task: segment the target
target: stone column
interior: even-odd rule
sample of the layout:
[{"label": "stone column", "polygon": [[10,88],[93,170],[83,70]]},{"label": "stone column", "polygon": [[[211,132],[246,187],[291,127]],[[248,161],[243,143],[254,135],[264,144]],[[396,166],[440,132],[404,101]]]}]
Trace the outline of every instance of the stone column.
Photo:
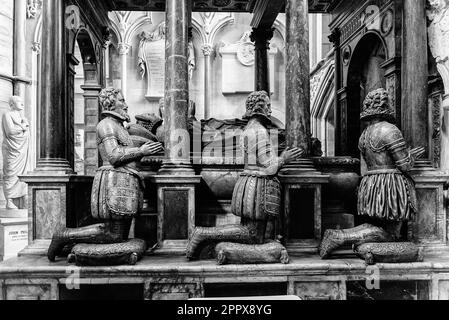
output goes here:
[{"label": "stone column", "polygon": [[430,23],[428,30],[428,40],[432,55],[436,62],[439,73],[442,78],[444,86],[444,93],[441,111],[442,118],[441,139],[441,160],[440,167],[442,171],[449,172],[449,4],[443,1],[438,2],[433,2],[431,6],[429,6],[427,13]]},{"label": "stone column", "polygon": [[287,147],[301,147],[305,152],[304,158],[285,166],[281,171],[279,177],[284,186],[283,231],[287,244],[289,252],[297,253],[304,252],[317,252],[322,233],[321,226],[321,195],[322,185],[329,183],[329,176],[316,171],[313,161],[310,159],[311,141],[310,90],[309,42],[308,21],[308,0],[286,0],[286,7],[286,112],[286,131]]},{"label": "stone column", "polygon": [[53,1],[44,1],[42,13],[43,17],[42,34],[42,48],[41,61],[42,71],[40,117],[40,151],[36,171],[47,171],[67,173],[73,173],[73,169],[70,166],[67,151],[68,140],[67,142],[68,115],[65,86],[67,75],[67,69],[65,45],[66,41],[64,19],[64,0],[57,0]]},{"label": "stone column", "polygon": [[[14,3],[14,74],[17,78],[22,79],[26,78],[26,29],[25,31],[26,23],[27,9],[27,4],[26,0],[15,0]],[[22,97],[25,102],[25,97],[26,83],[21,81],[16,81],[14,87],[14,94]]]},{"label": "stone column", "polygon": [[127,62],[128,56],[131,46],[125,43],[119,43],[118,46],[118,51],[120,56],[121,64],[121,90],[125,99],[127,96]]},{"label": "stone column", "polygon": [[160,171],[160,174],[192,174],[193,170],[191,165],[190,154],[190,146],[187,122],[189,99],[188,52],[188,31],[191,12],[189,10],[189,0],[168,0],[166,3],[166,59],[165,82],[165,116],[164,120],[165,132],[165,147],[166,151],[164,164]]},{"label": "stone column", "polygon": [[[311,144],[310,87],[309,43],[308,16],[308,4],[307,0],[287,0],[286,7],[286,137],[287,147],[299,147],[305,150],[305,159],[310,155]],[[286,167],[282,172],[294,174],[306,171],[314,171],[311,160],[303,159]]]},{"label": "stone column", "polygon": [[211,58],[214,52],[214,47],[210,44],[203,44],[202,50],[204,57],[204,69],[205,67],[204,76],[204,119],[210,119],[211,97]]},{"label": "stone column", "polygon": [[157,186],[158,202],[158,253],[162,253],[184,255],[187,245],[195,226],[195,196],[196,186],[201,182],[201,176],[196,176],[190,160],[190,139],[187,123],[189,100],[188,45],[188,33],[191,10],[191,0],[166,0],[166,59],[165,82],[165,112],[164,116],[165,138],[165,160],[157,176],[154,177],[154,182]]},{"label": "stone column", "polygon": [[426,152],[416,167],[430,167],[430,147],[428,99],[428,64],[427,33],[423,31],[423,26],[427,25],[426,16],[426,1],[404,0],[403,5],[404,26],[403,27],[403,63],[402,68],[403,72],[402,91],[402,126],[406,140],[413,147],[417,147],[421,146],[425,148]]},{"label": "stone column", "polygon": [[251,35],[251,41],[255,42],[255,90],[260,91],[264,90],[270,94],[270,82],[269,84],[270,75],[268,54],[269,46],[269,41],[273,38],[274,34],[274,28],[253,28]]}]

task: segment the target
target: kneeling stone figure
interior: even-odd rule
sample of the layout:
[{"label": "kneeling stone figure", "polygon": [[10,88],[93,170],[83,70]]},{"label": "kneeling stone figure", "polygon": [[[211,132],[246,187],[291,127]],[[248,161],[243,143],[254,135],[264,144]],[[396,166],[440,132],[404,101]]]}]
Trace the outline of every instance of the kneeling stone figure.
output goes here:
[{"label": "kneeling stone figure", "polygon": [[[362,134],[359,143],[359,148],[367,166],[367,171],[364,175],[358,190],[358,215],[372,218],[375,224],[385,225],[385,230],[379,227],[367,224],[346,230],[326,230],[320,249],[320,254],[323,259],[328,258],[333,251],[344,245],[359,245],[365,243],[373,243],[397,241],[401,238],[402,223],[413,219],[417,210],[416,193],[414,183],[408,172],[413,168],[415,160],[424,152],[424,148],[409,149],[400,130],[393,124],[394,118],[394,112],[390,106],[388,91],[380,88],[368,94],[364,102],[361,119],[369,124]],[[412,248],[413,244],[400,245],[371,246],[391,256],[401,255],[403,247]]]},{"label": "kneeling stone figure", "polygon": [[269,238],[274,238],[269,227],[280,214],[281,202],[281,187],[280,182],[276,176],[278,172],[284,164],[300,157],[304,152],[299,149],[287,149],[279,158],[272,147],[267,128],[270,123],[271,107],[269,95],[264,91],[250,93],[247,101],[245,118],[250,119],[241,137],[240,144],[243,150],[244,164],[244,169],[234,189],[231,207],[234,215],[241,217],[241,225],[235,225],[212,228],[197,227],[193,233],[187,249],[187,258],[191,260],[199,258],[203,249],[211,245],[215,245],[221,242],[229,242],[216,247],[219,263],[259,263],[288,262],[287,250],[279,243],[266,243],[267,233]]},{"label": "kneeling stone figure", "polygon": [[148,142],[139,147],[134,147],[132,139],[122,123],[131,121],[127,112],[128,107],[120,91],[112,88],[102,90],[99,96],[103,120],[97,125],[97,142],[100,154],[103,161],[103,166],[97,170],[93,183],[91,199],[91,210],[93,218],[103,222],[95,225],[79,228],[60,230],[54,234],[47,254],[50,261],[54,261],[67,245],[84,244],[73,248],[68,260],[79,264],[98,265],[135,264],[146,249],[145,241],[127,240],[130,229],[132,218],[138,214],[142,205],[142,186],[143,182],[137,170],[136,162],[142,158],[159,152],[163,149],[161,144],[157,142]]}]

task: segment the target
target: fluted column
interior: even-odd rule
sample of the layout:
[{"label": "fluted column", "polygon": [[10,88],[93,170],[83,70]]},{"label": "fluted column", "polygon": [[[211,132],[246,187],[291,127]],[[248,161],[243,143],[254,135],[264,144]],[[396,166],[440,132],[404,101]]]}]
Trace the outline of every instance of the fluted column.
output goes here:
[{"label": "fluted column", "polygon": [[204,69],[205,67],[204,76],[204,119],[210,119],[211,97],[211,59],[214,52],[214,47],[210,44],[203,44],[202,50],[204,57]]},{"label": "fluted column", "polygon": [[64,0],[43,1],[42,51],[41,58],[42,74],[40,116],[40,151],[36,171],[48,171],[69,173],[73,172],[68,160],[69,156],[67,147],[68,143],[67,131],[68,125],[68,114],[66,96],[67,70],[65,45],[66,41],[64,19]]},{"label": "fluted column", "polygon": [[127,96],[127,64],[128,56],[131,46],[125,43],[119,43],[118,46],[118,50],[121,62],[121,90],[125,99]]},{"label": "fluted column", "polygon": [[274,29],[270,28],[253,28],[251,35],[251,41],[255,42],[255,91],[267,91],[270,95],[270,77],[268,52],[269,48],[270,41],[274,35]]},{"label": "fluted column", "polygon": [[166,5],[166,59],[165,82],[165,116],[164,120],[165,132],[165,147],[166,151],[164,164],[160,172],[161,174],[188,173],[193,173],[190,157],[190,148],[189,135],[187,129],[187,120],[189,100],[188,51],[188,36],[190,8],[189,0],[167,0]]}]

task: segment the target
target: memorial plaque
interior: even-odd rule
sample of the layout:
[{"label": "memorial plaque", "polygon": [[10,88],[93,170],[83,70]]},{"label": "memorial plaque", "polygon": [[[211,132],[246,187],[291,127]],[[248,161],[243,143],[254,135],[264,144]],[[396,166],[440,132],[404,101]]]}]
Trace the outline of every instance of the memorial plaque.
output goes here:
[{"label": "memorial plaque", "polygon": [[152,98],[156,99],[160,98],[164,96],[165,76],[165,39],[154,41],[146,41],[144,45],[144,49],[146,58],[146,66],[148,74],[148,79],[147,98]]},{"label": "memorial plaque", "polygon": [[[255,88],[255,47],[249,38],[250,32],[245,32],[237,43],[231,44],[223,43],[220,49],[220,54],[222,58],[222,94],[230,94],[251,93]],[[275,84],[275,57],[278,51],[276,48],[270,48],[269,55],[270,83]]]},{"label": "memorial plaque", "polygon": [[17,256],[18,253],[25,248],[28,244],[28,218],[2,218],[0,221],[0,261],[9,259]]}]

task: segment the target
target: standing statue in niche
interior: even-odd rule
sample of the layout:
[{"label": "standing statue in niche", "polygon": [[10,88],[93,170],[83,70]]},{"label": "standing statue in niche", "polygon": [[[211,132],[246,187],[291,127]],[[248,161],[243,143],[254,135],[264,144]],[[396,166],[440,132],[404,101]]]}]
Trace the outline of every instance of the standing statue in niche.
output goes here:
[{"label": "standing statue in niche", "polygon": [[24,206],[23,200],[27,194],[27,184],[19,180],[19,176],[26,174],[28,162],[30,132],[29,123],[24,116],[24,106],[22,98],[17,96],[12,96],[9,102],[11,110],[4,114],[2,121],[3,139],[2,151],[3,155],[4,191],[4,193],[7,203],[6,205],[7,209],[17,209]]},{"label": "standing statue in niche", "polygon": [[91,209],[93,218],[104,223],[81,228],[61,230],[54,235],[48,251],[48,259],[53,262],[66,245],[74,245],[68,261],[83,265],[102,265],[135,264],[142,255],[146,249],[145,241],[136,239],[127,241],[132,218],[138,214],[142,205],[142,187],[143,181],[136,167],[136,162],[142,158],[162,151],[162,143],[150,141],[139,147],[134,147],[132,139],[122,123],[130,121],[127,105],[120,90],[111,88],[102,90],[99,96],[103,120],[97,125],[97,142],[100,154],[103,161],[103,166],[97,170],[92,188]]},{"label": "standing statue in niche", "polygon": [[[400,130],[394,124],[394,112],[390,106],[388,91],[382,89],[378,89],[368,94],[364,102],[360,120],[367,122],[368,126],[362,134],[359,143],[359,148],[367,166],[367,171],[364,175],[358,190],[358,215],[371,218],[376,226],[365,224],[349,230],[326,230],[320,249],[321,258],[327,258],[333,251],[342,246],[350,244],[357,245],[354,249],[359,254],[369,248],[373,252],[379,252],[383,255],[382,262],[388,261],[388,256],[397,260],[404,251],[404,245],[382,244],[382,242],[401,241],[402,224],[413,219],[417,211],[416,193],[414,183],[409,173],[413,166],[416,159],[424,153],[424,148],[418,148],[410,150]],[[409,244],[407,244],[408,257],[418,261],[418,249]],[[359,247],[364,243],[372,243],[364,247]],[[413,255],[409,253],[412,246]]]},{"label": "standing statue in niche", "polygon": [[277,241],[265,241],[271,237],[273,233],[267,230],[268,223],[280,216],[281,208],[281,184],[276,176],[283,165],[300,157],[304,152],[300,149],[286,149],[279,158],[272,147],[267,127],[270,125],[271,107],[269,95],[264,91],[250,93],[246,103],[246,113],[244,117],[249,121],[241,137],[241,146],[243,150],[245,167],[235,187],[231,205],[233,214],[241,218],[241,224],[212,228],[197,227],[194,232],[187,248],[187,258],[191,260],[199,258],[203,250],[210,245],[218,244],[215,248],[215,253],[220,264],[231,263],[272,263],[277,262],[288,263],[288,255],[286,249]]}]

